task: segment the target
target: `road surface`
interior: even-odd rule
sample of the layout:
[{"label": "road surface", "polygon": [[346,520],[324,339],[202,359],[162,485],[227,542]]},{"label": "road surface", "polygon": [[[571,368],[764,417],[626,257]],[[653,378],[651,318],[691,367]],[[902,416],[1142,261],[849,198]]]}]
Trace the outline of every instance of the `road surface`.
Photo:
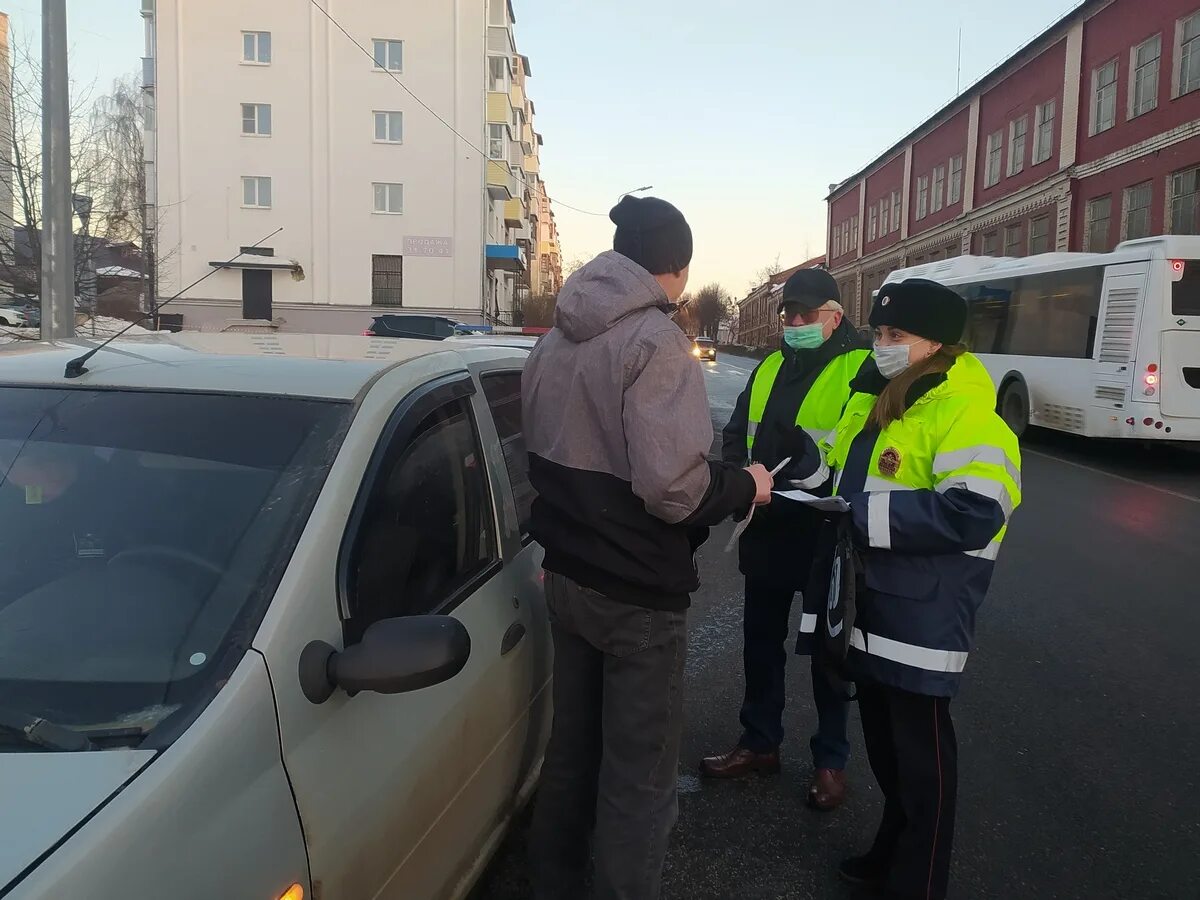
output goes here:
[{"label": "road surface", "polygon": [[[960,794],[951,897],[960,898],[1078,898],[1082,900],[1200,899],[1200,454],[1172,448],[1098,444],[1037,433],[1024,442],[1024,504],[1015,514],[978,627],[977,642],[954,713],[960,748]],[[815,720],[803,660],[789,665],[784,774],[776,778],[702,785],[694,775],[698,758],[735,742],[741,690],[741,584],[733,555],[722,553],[727,533],[719,529],[701,553],[702,587],[693,605],[687,680],[687,720],[680,771],[681,813],[665,871],[665,899],[778,898],[852,900],[862,895],[837,882],[834,864],[869,845],[882,806],[862,751],[857,711],[851,717],[851,796],[843,809],[826,816],[803,806],[809,771],[806,741]],[[528,898],[523,828],[516,830],[475,895],[479,900]],[[755,362],[725,354],[714,364],[704,363],[715,426],[723,425]]]}]

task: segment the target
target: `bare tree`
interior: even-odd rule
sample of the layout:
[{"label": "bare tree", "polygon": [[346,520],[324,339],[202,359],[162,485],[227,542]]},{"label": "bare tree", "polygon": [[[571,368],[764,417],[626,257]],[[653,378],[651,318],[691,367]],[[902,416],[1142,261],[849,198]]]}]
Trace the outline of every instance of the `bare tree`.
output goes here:
[{"label": "bare tree", "polygon": [[553,327],[557,296],[553,294],[533,294],[525,300],[521,312],[521,320],[518,324],[527,327]]},{"label": "bare tree", "polygon": [[734,302],[730,294],[719,283],[710,283],[697,290],[694,302],[688,306],[692,307],[698,329],[696,333],[716,339],[721,324],[733,316]]},{"label": "bare tree", "polygon": [[774,261],[756,270],[748,291],[752,291],[770,280],[773,276],[781,271],[780,262],[780,254],[777,253]]}]

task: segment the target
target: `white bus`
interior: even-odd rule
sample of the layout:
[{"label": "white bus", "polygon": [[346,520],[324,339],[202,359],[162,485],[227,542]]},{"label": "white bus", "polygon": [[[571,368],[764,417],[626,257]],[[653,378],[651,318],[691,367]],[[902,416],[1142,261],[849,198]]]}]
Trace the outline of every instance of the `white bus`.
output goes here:
[{"label": "white bus", "polygon": [[887,282],[921,276],[953,287],[968,300],[970,311],[966,342],[987,368],[997,386],[997,410],[1018,436],[1031,424],[1092,437],[1200,441],[1200,236],[1164,236],[1125,242],[1108,254],[1052,253],[1017,259],[965,256],[893,271]]}]

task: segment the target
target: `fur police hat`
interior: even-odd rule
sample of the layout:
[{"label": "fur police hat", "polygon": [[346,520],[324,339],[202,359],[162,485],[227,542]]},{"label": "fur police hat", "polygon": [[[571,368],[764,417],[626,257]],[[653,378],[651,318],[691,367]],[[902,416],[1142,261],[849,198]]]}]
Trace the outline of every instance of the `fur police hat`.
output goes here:
[{"label": "fur police hat", "polygon": [[891,326],[940,343],[952,345],[962,341],[967,319],[967,305],[963,297],[950,288],[931,280],[914,278],[898,282],[888,283],[880,289],[868,321],[872,327]]}]

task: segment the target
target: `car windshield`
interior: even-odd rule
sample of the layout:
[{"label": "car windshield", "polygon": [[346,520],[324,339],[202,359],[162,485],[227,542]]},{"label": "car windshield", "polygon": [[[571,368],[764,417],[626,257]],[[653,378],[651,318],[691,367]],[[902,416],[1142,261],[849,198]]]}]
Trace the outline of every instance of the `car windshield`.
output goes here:
[{"label": "car windshield", "polygon": [[[0,620],[0,705],[8,720],[33,716],[85,734],[98,746],[136,744],[168,719],[185,719],[239,660],[280,578],[336,451],[351,409],[348,404],[282,397],[9,387],[0,392]],[[0,730],[0,752],[28,748],[11,726]]]},{"label": "car windshield", "polygon": [[712,346],[714,342],[708,338],[695,338],[695,344],[702,346]]}]

